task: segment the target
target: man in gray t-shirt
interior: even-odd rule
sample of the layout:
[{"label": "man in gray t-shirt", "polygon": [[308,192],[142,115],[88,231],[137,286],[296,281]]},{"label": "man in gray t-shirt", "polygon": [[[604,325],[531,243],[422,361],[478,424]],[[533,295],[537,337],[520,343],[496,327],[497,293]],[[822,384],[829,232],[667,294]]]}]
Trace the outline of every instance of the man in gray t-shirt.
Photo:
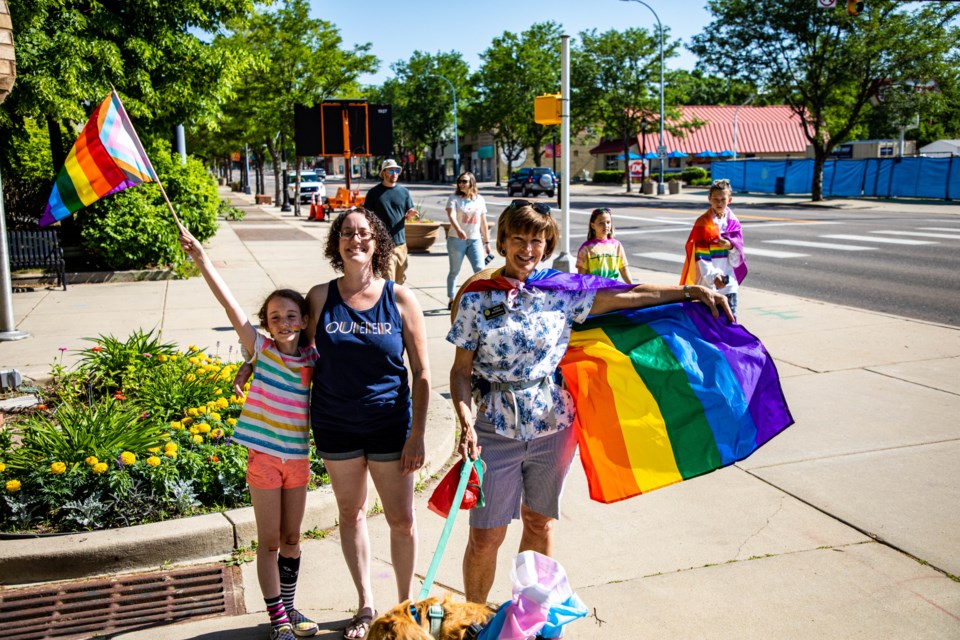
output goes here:
[{"label": "man in gray t-shirt", "polygon": [[364,207],[373,212],[384,222],[395,244],[393,255],[388,273],[383,274],[383,277],[401,284],[405,281],[405,274],[408,264],[408,254],[405,238],[405,220],[417,215],[409,191],[398,184],[400,169],[399,165],[392,159],[387,159],[381,164],[380,171],[381,182],[370,189],[365,196]]}]

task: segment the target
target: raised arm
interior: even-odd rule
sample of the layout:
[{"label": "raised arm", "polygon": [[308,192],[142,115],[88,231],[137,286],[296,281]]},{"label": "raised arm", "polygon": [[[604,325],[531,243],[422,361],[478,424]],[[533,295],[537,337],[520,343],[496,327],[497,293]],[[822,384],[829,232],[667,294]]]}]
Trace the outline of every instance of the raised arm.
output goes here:
[{"label": "raised arm", "polygon": [[182,248],[195,262],[213,294],[223,307],[242,344],[250,354],[254,352],[256,340],[256,330],[209,259],[198,240],[192,236],[186,228],[181,225],[179,239]]}]

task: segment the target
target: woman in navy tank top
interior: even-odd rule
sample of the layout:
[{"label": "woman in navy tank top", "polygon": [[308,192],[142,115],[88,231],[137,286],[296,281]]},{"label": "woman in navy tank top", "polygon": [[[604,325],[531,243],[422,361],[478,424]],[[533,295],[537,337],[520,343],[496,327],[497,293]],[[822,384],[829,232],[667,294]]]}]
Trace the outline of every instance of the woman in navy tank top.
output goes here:
[{"label": "woman in navy tank top", "polygon": [[[345,638],[364,638],[375,613],[370,571],[371,557],[366,520],[367,471],[379,493],[390,530],[392,563],[396,573],[398,601],[414,598],[413,574],[417,553],[417,533],[413,504],[415,472],[423,465],[425,421],[430,388],[430,379],[423,313],[414,295],[404,287],[383,279],[394,246],[383,223],[371,212],[356,208],[340,215],[332,224],[325,253],[341,277],[312,288],[306,297],[311,307],[307,335],[313,338],[321,355],[314,369],[311,396],[311,423],[318,454],[324,461],[337,500],[343,553],[358,593],[358,611],[344,631]],[[410,381],[404,363],[404,350],[410,363]]]}]

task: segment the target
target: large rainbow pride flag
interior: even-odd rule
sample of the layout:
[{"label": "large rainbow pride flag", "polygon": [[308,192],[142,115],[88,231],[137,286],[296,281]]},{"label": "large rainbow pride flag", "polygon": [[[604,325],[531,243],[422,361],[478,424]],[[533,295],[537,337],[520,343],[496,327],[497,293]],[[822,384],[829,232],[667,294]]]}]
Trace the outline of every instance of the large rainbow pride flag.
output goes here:
[{"label": "large rainbow pride flag", "polygon": [[106,196],[143,183],[157,180],[157,176],[115,91],[112,91],[93,113],[72,148],[57,178],[38,226],[44,227],[64,218]]},{"label": "large rainbow pride flag", "polygon": [[[741,460],[793,423],[773,361],[760,340],[740,325],[712,317],[708,307],[700,303],[687,302],[593,316],[572,330],[568,349],[559,367],[577,406],[577,424],[581,459],[588,481],[591,498],[602,503],[615,502],[698,476]],[[543,270],[532,275],[524,285],[544,289],[595,289],[611,287],[631,287],[609,279]],[[496,274],[491,279],[472,282],[465,290],[508,289],[514,285]]]}]

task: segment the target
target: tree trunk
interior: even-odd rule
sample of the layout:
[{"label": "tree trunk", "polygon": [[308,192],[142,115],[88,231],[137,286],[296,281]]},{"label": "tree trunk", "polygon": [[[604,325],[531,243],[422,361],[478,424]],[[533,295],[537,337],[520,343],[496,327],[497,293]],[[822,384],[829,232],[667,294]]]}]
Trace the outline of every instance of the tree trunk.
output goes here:
[{"label": "tree trunk", "polygon": [[821,144],[814,144],[814,150],[815,154],[812,187],[811,186],[812,202],[818,202],[823,200],[823,171],[826,158],[826,150]]},{"label": "tree trunk", "polygon": [[282,202],[282,189],[286,189],[286,185],[282,183],[282,174],[277,171],[281,168],[279,151],[275,147],[271,138],[268,137],[266,141],[267,150],[271,158],[275,176],[275,189],[274,200],[275,206],[281,206]]},{"label": "tree trunk", "polygon": [[630,171],[629,147],[630,143],[629,138],[625,137],[622,139],[623,145],[623,153],[625,170],[626,190],[627,193],[632,193],[632,181]]}]

